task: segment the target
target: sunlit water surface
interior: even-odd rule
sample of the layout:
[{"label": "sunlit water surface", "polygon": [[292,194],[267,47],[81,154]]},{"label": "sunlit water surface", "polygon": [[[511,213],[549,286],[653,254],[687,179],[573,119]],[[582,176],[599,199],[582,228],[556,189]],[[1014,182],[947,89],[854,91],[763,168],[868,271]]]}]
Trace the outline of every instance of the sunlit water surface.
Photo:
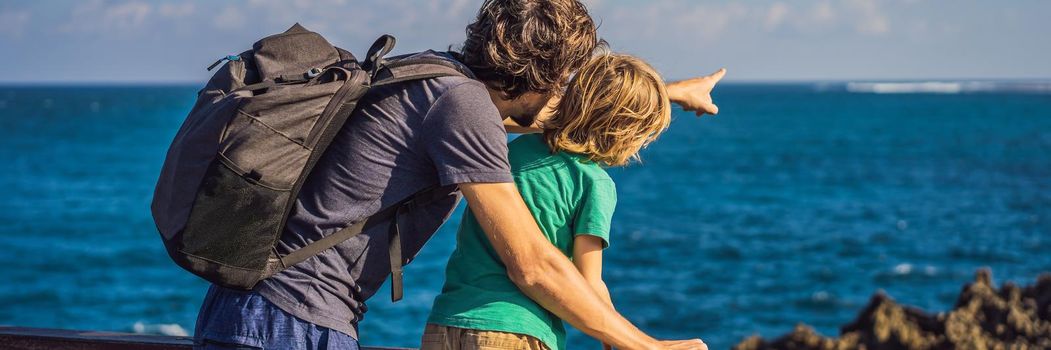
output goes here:
[{"label": "sunlit water surface", "polygon": [[[714,119],[677,112],[671,129],[643,154],[644,164],[611,171],[620,191],[605,275],[618,309],[643,329],[664,338],[702,337],[714,348],[727,348],[749,334],[779,335],[802,321],[830,336],[854,317],[872,294],[881,288],[901,302],[934,311],[950,309],[962,284],[981,266],[991,266],[998,281],[1029,282],[1051,266],[1051,95],[992,93],[964,94],[858,94],[830,85],[724,85],[716,92],[723,113]],[[166,147],[193,101],[195,86],[89,87],[0,87],[0,224],[0,324],[175,334],[191,331],[207,284],[174,266],[163,251],[147,208]],[[364,344],[416,347],[432,300],[439,290],[445,261],[451,251],[458,216],[446,224],[407,271],[405,300],[393,305],[379,291],[361,328]],[[578,333],[569,339],[573,349],[599,346]]]}]

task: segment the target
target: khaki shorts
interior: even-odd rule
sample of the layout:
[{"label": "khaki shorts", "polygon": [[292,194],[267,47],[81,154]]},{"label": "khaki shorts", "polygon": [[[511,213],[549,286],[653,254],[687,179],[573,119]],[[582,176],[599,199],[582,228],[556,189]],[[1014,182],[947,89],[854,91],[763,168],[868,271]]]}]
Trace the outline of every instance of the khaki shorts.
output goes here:
[{"label": "khaki shorts", "polygon": [[549,350],[542,342],[535,338],[527,335],[512,333],[458,328],[431,324],[427,324],[424,333],[420,350]]}]

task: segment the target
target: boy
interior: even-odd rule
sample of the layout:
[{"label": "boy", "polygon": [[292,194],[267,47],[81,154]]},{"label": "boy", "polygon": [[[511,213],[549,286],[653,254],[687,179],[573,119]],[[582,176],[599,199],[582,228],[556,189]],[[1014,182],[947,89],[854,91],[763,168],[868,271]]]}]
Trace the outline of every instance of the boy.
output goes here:
[{"label": "boy", "polygon": [[[593,290],[579,293],[595,293],[611,305],[609,294],[601,278],[602,250],[608,246],[610,224],[616,201],[615,185],[601,166],[621,166],[636,158],[639,150],[654,140],[670,124],[670,106],[663,81],[652,68],[640,60],[626,55],[605,54],[595,57],[582,68],[569,84],[551,119],[543,121],[544,133],[521,136],[509,144],[509,157],[514,181],[546,238],[571,259]],[[445,286],[435,301],[422,342],[422,350],[451,349],[565,349],[565,331],[561,320],[530,299],[509,279],[506,269],[473,214],[468,210],[457,234],[457,246],[448,263]]]}]

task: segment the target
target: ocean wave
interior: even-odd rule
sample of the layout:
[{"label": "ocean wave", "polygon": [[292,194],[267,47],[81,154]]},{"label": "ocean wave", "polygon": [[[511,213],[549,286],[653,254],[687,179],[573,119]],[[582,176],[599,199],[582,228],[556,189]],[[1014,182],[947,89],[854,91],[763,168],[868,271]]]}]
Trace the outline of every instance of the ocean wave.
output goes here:
[{"label": "ocean wave", "polygon": [[190,335],[187,330],[178,324],[149,324],[141,322],[135,322],[132,327],[132,331],[137,334],[147,334],[186,337]]},{"label": "ocean wave", "polygon": [[899,94],[913,94],[917,93],[940,94],[981,93],[1004,92],[1046,94],[1051,92],[1051,82],[1001,82],[979,81],[927,81],[923,82],[850,82],[846,84],[846,91],[854,93]]},{"label": "ocean wave", "polygon": [[893,269],[893,274],[899,276],[910,275],[915,273],[920,274],[927,276],[935,276],[938,272],[937,268],[933,266],[928,265],[920,269],[915,268],[912,264],[908,263],[897,264]]},{"label": "ocean wave", "polygon": [[911,263],[906,262],[895,265],[889,269],[883,270],[875,273],[874,278],[882,283],[888,283],[897,281],[916,280],[925,280],[933,278],[938,278],[949,277],[937,267],[930,265],[919,266]]},{"label": "ocean wave", "polygon": [[804,296],[795,300],[795,304],[800,307],[811,310],[829,310],[850,307],[856,307],[856,304],[846,299],[844,299],[826,290],[818,290],[807,296]]}]

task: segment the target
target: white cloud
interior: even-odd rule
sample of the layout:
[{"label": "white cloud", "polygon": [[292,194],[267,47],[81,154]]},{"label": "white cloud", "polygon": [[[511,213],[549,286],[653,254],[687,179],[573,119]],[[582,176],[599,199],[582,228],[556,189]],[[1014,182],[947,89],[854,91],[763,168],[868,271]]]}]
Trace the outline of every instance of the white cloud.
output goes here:
[{"label": "white cloud", "polygon": [[899,15],[901,11],[888,11],[891,4],[904,7],[918,4],[917,0],[900,0],[890,3],[874,0],[852,0],[832,1],[826,0],[759,2],[734,1],[718,3],[681,0],[667,0],[656,2],[617,2],[592,0],[590,9],[597,19],[617,23],[620,28],[604,27],[604,35],[637,39],[677,38],[696,43],[698,39],[707,43],[717,42],[728,36],[751,35],[764,35],[769,32],[792,32],[822,35],[884,36],[893,31],[895,22],[887,13]]},{"label": "white cloud", "polygon": [[581,0],[589,10],[592,9],[601,7],[606,2],[602,0]]},{"label": "white cloud", "polygon": [[193,14],[195,10],[195,4],[191,2],[182,2],[177,4],[165,3],[161,4],[158,9],[158,13],[161,17],[172,18],[186,17]]},{"label": "white cloud", "polygon": [[862,22],[858,23],[857,28],[860,33],[878,35],[886,34],[890,29],[889,23],[886,17],[880,16],[872,16],[864,19]]},{"label": "white cloud", "polygon": [[241,9],[232,5],[227,5],[213,20],[213,24],[216,28],[229,30],[240,29],[245,23],[245,17],[242,13]]},{"label": "white cloud", "polygon": [[699,7],[695,8],[693,13],[687,13],[683,15],[677,16],[676,21],[683,25],[691,25],[701,30],[700,35],[705,38],[712,39],[723,36],[728,29],[751,19],[758,10],[735,2],[724,6],[709,8]]},{"label": "white cloud", "polygon": [[769,31],[778,28],[784,21],[789,12],[789,7],[783,3],[777,2],[770,6],[767,12],[765,20],[764,27]]},{"label": "white cloud", "polygon": [[852,0],[847,2],[848,6],[856,13],[858,17],[855,22],[855,27],[858,32],[862,34],[875,35],[883,35],[890,31],[890,24],[888,19],[875,0]]},{"label": "white cloud", "polygon": [[472,14],[478,10],[476,8],[472,8],[468,10],[467,7],[475,5],[475,2],[468,0],[453,0],[452,3],[447,6],[446,7],[445,15],[450,16],[454,16],[462,13],[466,10],[471,12]]},{"label": "white cloud", "polygon": [[834,20],[836,18],[836,14],[831,4],[827,1],[821,1],[815,5],[811,13],[812,18],[816,21],[822,22],[826,22]]},{"label": "white cloud", "polygon": [[143,24],[152,11],[152,5],[141,2],[129,2],[107,8],[104,13],[103,22],[110,25],[122,28],[133,28],[138,27]]},{"label": "white cloud", "polygon": [[[919,0],[782,0],[760,1],[723,0],[711,1],[683,0],[637,1],[627,0],[583,0],[601,27],[599,33],[617,49],[650,60],[668,75],[682,77],[689,72],[705,71],[694,66],[733,63],[734,77],[787,77],[802,76],[835,77],[851,76],[856,68],[903,63],[872,58],[883,52],[923,52],[944,62],[945,53],[978,44],[1002,53],[1010,43],[1029,55],[989,56],[988,61],[1007,61],[1006,68],[1029,57],[1046,57],[1048,48],[1038,36],[1048,27],[1040,20],[1051,2],[1028,0],[1031,6],[1007,2],[1001,4]],[[297,22],[324,35],[333,43],[360,54],[379,34],[388,33],[398,36],[397,54],[458,44],[463,41],[464,27],[478,11],[479,0],[80,0],[54,3],[26,1],[9,4],[0,0],[0,41],[22,51],[42,53],[47,43],[75,45],[77,41],[92,40],[92,48],[107,47],[94,54],[97,62],[111,62],[110,53],[151,48],[170,50],[170,67],[181,67],[184,60],[198,62],[200,56],[242,48],[259,38],[282,30]],[[930,72],[949,71],[946,64],[929,64]],[[104,71],[101,66],[84,71],[102,76]],[[1029,66],[1048,67],[1029,62]]]},{"label": "white cloud", "polygon": [[59,31],[75,33],[105,32],[124,35],[135,33],[134,29],[139,29],[150,21],[146,21],[153,11],[153,6],[147,2],[131,1],[112,4],[99,0],[84,1],[72,11],[69,20],[59,27]]},{"label": "white cloud", "polygon": [[279,1],[251,0],[236,5],[212,6],[219,9],[207,15],[211,26],[227,30],[235,30],[242,33],[253,32],[252,37],[259,37],[287,28],[297,22],[309,29],[321,33],[334,43],[356,51],[368,46],[378,35],[386,33],[395,35],[399,40],[397,51],[433,49],[444,49],[450,44],[457,44],[463,41],[464,28],[477,11],[478,2],[473,0],[417,1],[367,0],[301,0]]},{"label": "white cloud", "polygon": [[27,10],[18,11],[0,12],[0,36],[2,36],[14,39],[21,38],[30,19],[31,13]]},{"label": "white cloud", "polygon": [[662,38],[692,42],[699,40],[709,42],[716,40],[725,34],[727,30],[753,19],[754,15],[760,13],[765,14],[764,10],[735,2],[723,4],[699,4],[692,1],[675,0],[643,3],[631,3],[619,6],[611,6],[607,9],[596,7],[591,9],[592,15],[599,21],[607,20],[611,23],[599,29],[614,39],[642,39],[646,40]]}]

